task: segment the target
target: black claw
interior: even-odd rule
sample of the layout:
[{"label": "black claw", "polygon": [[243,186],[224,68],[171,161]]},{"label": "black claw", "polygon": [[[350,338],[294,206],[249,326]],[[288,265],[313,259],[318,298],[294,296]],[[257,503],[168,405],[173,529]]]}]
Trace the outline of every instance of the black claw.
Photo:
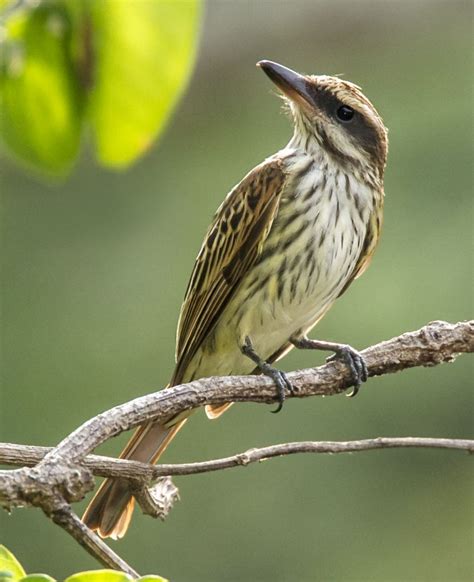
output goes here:
[{"label": "black claw", "polygon": [[278,413],[282,410],[283,406],[283,401],[280,401],[280,402],[275,410],[271,410],[270,412],[274,414]]},{"label": "black claw", "polygon": [[286,387],[292,396],[294,396],[295,395],[297,391],[296,390],[293,386],[291,382],[285,373],[280,371],[280,373],[282,377]]},{"label": "black claw", "polygon": [[278,395],[279,403],[276,409],[270,412],[275,414],[282,410],[285,399],[285,392],[287,388],[291,394],[294,394],[294,390],[292,386],[285,373],[269,365],[265,368],[264,373],[268,376],[273,379],[277,387],[277,391]]},{"label": "black claw", "polygon": [[346,395],[348,398],[352,398],[356,396],[358,394],[360,386],[360,384],[354,384],[354,385],[351,391],[346,394]]},{"label": "black claw", "polygon": [[285,384],[282,377],[280,372],[277,370],[275,370],[276,373],[271,375],[276,384],[277,388],[279,403],[276,409],[270,412],[275,414],[281,411],[283,407],[283,404],[285,400]]},{"label": "black claw", "polygon": [[285,373],[273,367],[268,363],[260,358],[253,348],[250,338],[247,336],[244,341],[244,343],[241,348],[243,353],[254,362],[263,374],[271,378],[276,384],[279,403],[277,409],[271,412],[276,413],[280,412],[283,406],[285,399],[285,393],[287,388],[293,396],[295,391],[291,383]]},{"label": "black claw", "polygon": [[356,396],[362,383],[368,380],[368,371],[366,363],[362,355],[350,346],[342,346],[336,353],[328,358],[327,361],[333,361],[336,359],[340,359],[344,361],[350,370],[353,381],[353,388],[351,392],[347,394],[348,397],[352,397]]},{"label": "black claw", "polygon": [[362,382],[366,382],[368,379],[368,368],[365,359],[361,356],[360,358],[362,370],[361,377]]}]

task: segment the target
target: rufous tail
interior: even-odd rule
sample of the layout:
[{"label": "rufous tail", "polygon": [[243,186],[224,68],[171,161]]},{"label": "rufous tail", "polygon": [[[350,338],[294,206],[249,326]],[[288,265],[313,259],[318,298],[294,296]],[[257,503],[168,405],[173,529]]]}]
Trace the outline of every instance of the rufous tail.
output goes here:
[{"label": "rufous tail", "polygon": [[205,410],[207,417],[211,420],[217,419],[232,406],[232,402],[228,403],[221,405],[206,405]]},{"label": "rufous tail", "polygon": [[[82,520],[89,528],[95,531],[103,538],[119,539],[124,536],[130,523],[134,507],[134,498],[130,493],[128,481],[122,479],[108,479],[103,482],[83,515]],[[155,423],[151,423],[139,427],[121,454],[120,458],[150,463],[156,462],[179,430],[183,426],[187,419],[179,420],[171,426],[165,426]]]}]

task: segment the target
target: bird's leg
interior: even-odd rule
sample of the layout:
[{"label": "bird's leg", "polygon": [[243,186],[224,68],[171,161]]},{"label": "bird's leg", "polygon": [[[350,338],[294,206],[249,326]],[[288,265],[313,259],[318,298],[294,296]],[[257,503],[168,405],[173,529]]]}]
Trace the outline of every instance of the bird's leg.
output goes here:
[{"label": "bird's leg", "polygon": [[297,349],[311,349],[336,352],[332,356],[328,357],[326,361],[330,362],[339,359],[346,363],[351,373],[354,385],[353,389],[347,396],[352,397],[357,394],[362,383],[366,381],[368,377],[368,371],[366,363],[362,355],[356,350],[349,345],[323,341],[314,340],[304,337],[293,337],[289,340]]},{"label": "bird's leg", "polygon": [[295,392],[292,385],[285,373],[272,366],[267,362],[258,356],[254,349],[250,339],[247,335],[241,349],[242,353],[254,362],[260,371],[265,375],[271,378],[275,383],[277,387],[279,402],[278,407],[271,412],[276,413],[281,411],[285,397],[285,390],[288,389],[292,395]]}]

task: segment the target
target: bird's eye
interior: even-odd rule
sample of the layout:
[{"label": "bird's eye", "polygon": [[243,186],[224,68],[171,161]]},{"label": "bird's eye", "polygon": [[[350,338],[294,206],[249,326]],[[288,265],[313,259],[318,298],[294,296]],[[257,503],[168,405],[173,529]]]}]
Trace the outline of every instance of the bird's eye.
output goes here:
[{"label": "bird's eye", "polygon": [[345,123],[349,122],[353,119],[355,111],[350,107],[346,105],[343,105],[338,108],[336,112],[337,118],[341,121]]}]

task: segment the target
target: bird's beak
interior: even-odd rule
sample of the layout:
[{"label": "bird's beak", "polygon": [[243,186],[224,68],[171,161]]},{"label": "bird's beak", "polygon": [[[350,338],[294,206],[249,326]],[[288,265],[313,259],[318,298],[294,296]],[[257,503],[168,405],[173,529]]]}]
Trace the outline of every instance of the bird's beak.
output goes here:
[{"label": "bird's beak", "polygon": [[289,98],[294,101],[303,105],[315,107],[314,97],[311,93],[311,86],[306,77],[290,69],[272,61],[262,60],[257,63],[257,66],[261,68],[276,86]]}]

